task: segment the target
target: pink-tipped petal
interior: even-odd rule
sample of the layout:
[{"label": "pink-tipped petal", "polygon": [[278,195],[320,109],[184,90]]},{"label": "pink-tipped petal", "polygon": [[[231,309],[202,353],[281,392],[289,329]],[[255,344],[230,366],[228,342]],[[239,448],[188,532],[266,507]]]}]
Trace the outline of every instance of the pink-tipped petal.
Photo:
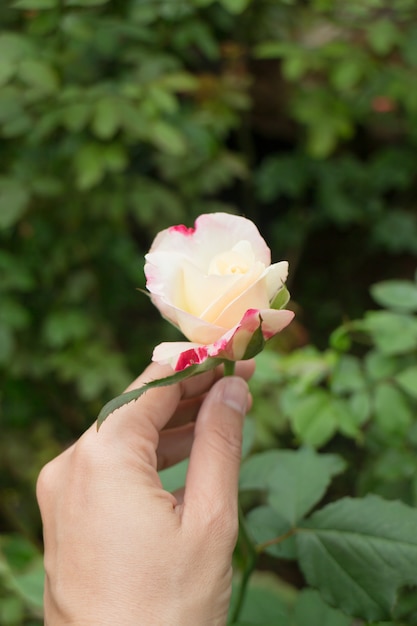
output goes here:
[{"label": "pink-tipped petal", "polygon": [[213,213],[199,216],[195,222],[194,228],[188,229],[182,225],[178,227],[171,227],[159,233],[152,244],[149,254],[159,250],[176,254],[180,253],[194,262],[202,270],[208,268],[211,260],[216,255],[229,250],[244,239],[250,243],[257,260],[268,266],[271,260],[270,251],[254,223],[244,217],[223,213]]},{"label": "pink-tipped petal", "polygon": [[260,314],[262,318],[262,332],[266,341],[271,338],[282,330],[287,326],[288,326],[295,316],[295,312],[286,309],[278,310],[269,309],[260,311]]},{"label": "pink-tipped petal", "polygon": [[175,366],[175,371],[181,371],[186,368],[190,366],[203,363],[208,357],[208,346],[199,346],[190,349],[180,354]]},{"label": "pink-tipped petal", "polygon": [[155,347],[152,356],[152,360],[160,364],[170,364],[175,370],[179,357],[184,353],[191,350],[197,349],[203,347],[199,344],[194,344],[190,342],[163,342]]}]

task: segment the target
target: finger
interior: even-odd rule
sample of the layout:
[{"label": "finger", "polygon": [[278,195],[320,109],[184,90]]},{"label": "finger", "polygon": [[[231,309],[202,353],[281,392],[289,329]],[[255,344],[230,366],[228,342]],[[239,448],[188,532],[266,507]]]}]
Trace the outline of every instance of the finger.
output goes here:
[{"label": "finger", "polygon": [[[184,396],[191,396],[181,401],[171,420],[166,426],[166,428],[173,428],[190,422],[196,419],[202,403],[206,395],[194,396],[197,388],[191,384],[187,388],[185,380],[184,387]],[[240,376],[246,380],[250,379],[254,372],[255,366],[254,360],[249,360],[236,363],[236,375]],[[219,367],[214,370],[214,378],[213,383],[223,376],[223,368]],[[202,381],[198,382],[200,386]]]},{"label": "finger", "polygon": [[217,382],[209,393],[202,407],[195,426],[194,439],[186,481],[184,499],[183,518],[185,522],[188,514],[193,519],[195,512],[198,516],[203,512],[212,516],[217,511],[229,512],[231,516],[237,514],[237,501],[238,481],[241,452],[243,420],[248,404],[248,388],[245,381],[238,377],[227,377]]},{"label": "finger", "polygon": [[[159,432],[169,422],[179,403],[183,394],[183,390],[180,384],[175,384],[147,390],[138,400],[132,401],[113,412],[101,426],[99,434],[103,442],[116,438],[120,441],[130,441],[134,445],[133,438],[138,436],[152,441],[156,450]],[[151,381],[163,378],[172,374],[172,369],[168,366],[162,366],[153,362],[126,390],[137,389]]]},{"label": "finger", "polygon": [[[129,438],[135,433],[142,435],[147,432],[153,435],[163,429],[177,410],[180,400],[199,396],[207,392],[216,380],[222,376],[222,368],[215,369],[193,377],[177,384],[151,389],[138,399],[127,404],[112,413],[102,426],[100,432],[105,439],[123,436]],[[169,366],[162,366],[153,362],[126,390],[139,388],[148,382],[168,376],[173,372]],[[237,363],[237,371],[246,378],[250,378],[254,370],[253,360]]]},{"label": "finger", "polygon": [[157,469],[159,471],[172,466],[188,457],[190,453],[192,446],[194,434],[194,424],[191,423],[184,426],[166,431],[161,432],[157,452]]}]

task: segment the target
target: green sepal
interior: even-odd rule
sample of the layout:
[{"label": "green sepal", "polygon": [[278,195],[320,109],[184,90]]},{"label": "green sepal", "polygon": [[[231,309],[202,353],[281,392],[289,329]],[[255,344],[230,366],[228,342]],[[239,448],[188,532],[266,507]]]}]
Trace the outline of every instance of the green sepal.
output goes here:
[{"label": "green sepal", "polygon": [[284,284],[278,291],[275,295],[270,305],[270,309],[278,310],[282,309],[286,306],[290,299],[290,293]]},{"label": "green sepal", "polygon": [[261,323],[262,325],[262,319],[260,315],[260,324],[257,330],[253,334],[247,346],[244,354],[241,360],[247,360],[252,358],[262,351],[265,345],[265,340],[262,331]]},{"label": "green sepal", "polygon": [[175,384],[181,381],[204,372],[209,371],[213,369],[222,363],[224,363],[224,359],[212,358],[208,358],[203,363],[192,365],[172,375],[151,381],[145,384],[141,387],[124,393],[114,398],[104,405],[99,414],[97,420],[97,431],[109,415],[126,404],[137,399],[147,391],[154,388]]}]

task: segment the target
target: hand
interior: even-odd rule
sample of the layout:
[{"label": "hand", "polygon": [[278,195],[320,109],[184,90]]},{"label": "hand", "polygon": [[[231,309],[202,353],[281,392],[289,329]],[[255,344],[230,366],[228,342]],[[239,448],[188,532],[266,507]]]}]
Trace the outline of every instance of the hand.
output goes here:
[{"label": "hand", "polygon": [[[231,561],[238,530],[237,496],[243,420],[249,400],[247,385],[241,377],[219,378],[221,373],[215,370],[190,379],[181,384],[149,390],[138,400],[122,407],[110,416],[97,433],[95,424],[71,447],[43,468],[39,477],[37,493],[44,526],[46,582],[45,597],[45,625],[50,626],[72,625],[87,626],[212,626],[225,625],[230,598],[232,572]],[[172,494],[163,490],[157,471],[191,456],[184,490]],[[169,375],[168,368],[153,364],[129,388],[136,388],[147,381]],[[248,380],[253,372],[253,362],[238,363],[237,373]]]}]

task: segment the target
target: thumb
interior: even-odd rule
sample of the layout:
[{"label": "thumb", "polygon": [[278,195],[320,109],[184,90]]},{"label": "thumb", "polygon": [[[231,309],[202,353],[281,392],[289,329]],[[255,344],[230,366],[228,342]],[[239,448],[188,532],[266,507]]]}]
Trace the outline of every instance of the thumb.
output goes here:
[{"label": "thumb", "polygon": [[228,515],[237,517],[237,499],[242,440],[243,418],[247,408],[249,395],[247,383],[240,377],[231,376],[220,379],[210,390],[200,410],[195,427],[194,439],[186,481],[183,506],[183,518],[189,513],[197,513],[199,518],[206,514],[211,520],[218,512],[221,516]]}]

